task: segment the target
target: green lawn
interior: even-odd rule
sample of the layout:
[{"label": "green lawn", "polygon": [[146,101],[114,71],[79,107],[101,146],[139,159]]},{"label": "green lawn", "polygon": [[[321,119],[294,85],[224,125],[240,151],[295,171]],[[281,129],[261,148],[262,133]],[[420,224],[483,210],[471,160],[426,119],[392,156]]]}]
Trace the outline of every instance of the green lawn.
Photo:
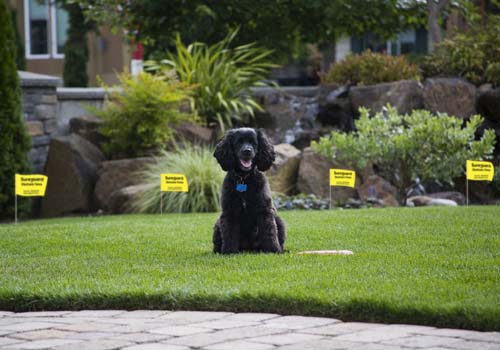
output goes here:
[{"label": "green lawn", "polygon": [[[281,212],[288,226],[287,253],[279,255],[255,254],[220,256],[211,253],[211,228],[217,214],[139,215],[41,220],[12,225],[0,225],[0,309],[13,311],[104,308],[137,309],[184,309],[246,311],[327,316],[348,320],[422,324],[483,330],[500,330],[500,207],[460,207],[456,208],[416,208]],[[300,251],[315,249],[349,249],[355,252],[353,256],[305,256],[295,254]]]}]

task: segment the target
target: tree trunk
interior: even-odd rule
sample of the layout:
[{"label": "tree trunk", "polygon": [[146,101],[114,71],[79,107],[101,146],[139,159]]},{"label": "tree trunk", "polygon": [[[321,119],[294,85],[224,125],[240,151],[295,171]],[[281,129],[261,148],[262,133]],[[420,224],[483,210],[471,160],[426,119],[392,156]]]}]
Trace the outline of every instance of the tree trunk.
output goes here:
[{"label": "tree trunk", "polygon": [[428,50],[430,53],[433,49],[434,45],[442,40],[442,34],[441,29],[439,23],[440,16],[442,11],[448,4],[450,0],[427,0],[428,16]]}]

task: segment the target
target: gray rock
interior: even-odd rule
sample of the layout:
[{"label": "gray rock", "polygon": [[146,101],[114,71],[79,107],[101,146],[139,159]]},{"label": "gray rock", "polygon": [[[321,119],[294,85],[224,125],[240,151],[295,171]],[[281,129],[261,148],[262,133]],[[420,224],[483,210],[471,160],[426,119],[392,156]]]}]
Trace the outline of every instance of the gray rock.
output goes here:
[{"label": "gray rock", "polygon": [[352,110],[357,114],[360,107],[365,107],[370,109],[371,113],[376,113],[382,111],[383,107],[389,103],[394,107],[402,114],[409,113],[413,110],[423,108],[424,104],[424,91],[422,85],[418,81],[412,80],[402,80],[397,82],[379,84],[367,86],[356,86],[351,88],[349,94],[351,102]]},{"label": "gray rock", "polygon": [[136,173],[144,168],[154,160],[151,158],[144,157],[140,158],[126,159],[106,161],[102,162],[98,171],[96,183],[93,196],[96,207],[105,211],[111,211],[111,198],[114,192],[126,187],[139,184],[141,179]]},{"label": "gray rock", "polygon": [[114,214],[129,213],[133,212],[133,209],[131,205],[131,201],[137,194],[149,189],[154,185],[148,184],[143,184],[141,185],[134,185],[122,188],[114,192],[111,196],[108,201],[108,211]]},{"label": "gray rock", "polygon": [[76,134],[71,135],[55,137],[51,140],[46,168],[46,173],[48,177],[48,182],[46,195],[42,200],[41,215],[47,217],[62,215],[77,212],[88,212],[91,208],[91,197],[96,178],[98,166],[105,158],[101,151],[91,143]]},{"label": "gray rock", "polygon": [[69,122],[69,132],[77,134],[84,138],[98,147],[101,145],[104,140],[104,138],[100,132],[99,133],[99,128],[103,125],[103,121],[99,118],[95,116],[89,115],[85,115],[81,116],[72,118]]},{"label": "gray rock", "polygon": [[476,87],[462,78],[430,78],[425,81],[424,88],[424,105],[426,109],[434,113],[439,112],[460,118],[465,119],[476,113]]},{"label": "gray rock", "polygon": [[406,206],[410,207],[427,206],[457,206],[457,203],[455,201],[448,199],[437,198],[433,198],[428,196],[415,196],[408,198],[406,201]]},{"label": "gray rock", "polygon": [[462,193],[455,191],[449,191],[445,192],[440,192],[429,194],[426,195],[429,197],[439,199],[444,199],[451,200],[455,202],[459,205],[465,205],[465,201],[466,201],[465,197]]},{"label": "gray rock", "polygon": [[359,186],[358,190],[359,196],[363,201],[367,202],[376,203],[385,206],[398,206],[399,204],[396,198],[397,196],[397,189],[388,182],[388,181],[377,175],[371,175],[366,178],[363,184]]},{"label": "gray rock", "polygon": [[183,123],[176,127],[177,134],[176,135],[176,139],[184,140],[192,142],[200,142],[207,143],[211,142],[214,134],[212,129],[204,127],[191,123]]},{"label": "gray rock", "polygon": [[354,129],[353,117],[353,113],[349,96],[349,88],[345,86],[338,87],[337,85],[331,84],[320,86],[318,101],[318,112],[317,119],[322,125],[331,126],[335,126],[344,131],[350,131]]},{"label": "gray rock", "polygon": [[292,194],[296,193],[297,179],[301,153],[298,149],[291,145],[287,144],[279,144],[274,147],[276,154],[276,159],[271,168],[265,173],[268,177],[272,191],[287,194]]},{"label": "gray rock", "polygon": [[[299,167],[298,180],[297,184],[299,192],[309,194],[313,194],[321,198],[329,198],[330,189],[329,180],[329,170],[332,168],[348,168],[341,165],[337,165],[331,160],[323,156],[313,152],[311,148],[306,148],[303,152]],[[332,187],[331,190],[333,203],[343,203],[350,198],[358,198],[357,190],[349,187]],[[360,184],[360,180],[357,177],[356,184]]]},{"label": "gray rock", "polygon": [[44,135],[44,132],[43,123],[39,121],[27,121],[26,123],[25,121],[26,130],[29,135],[33,137],[37,136]]},{"label": "gray rock", "polygon": [[500,86],[499,88],[493,89],[480,94],[477,101],[478,109],[479,113],[489,120],[493,122],[500,122]]}]

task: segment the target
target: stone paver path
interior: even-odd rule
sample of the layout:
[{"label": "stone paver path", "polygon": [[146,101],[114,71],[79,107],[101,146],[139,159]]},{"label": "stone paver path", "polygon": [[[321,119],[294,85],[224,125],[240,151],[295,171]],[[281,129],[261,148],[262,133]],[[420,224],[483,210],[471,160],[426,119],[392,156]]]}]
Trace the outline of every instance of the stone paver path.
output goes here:
[{"label": "stone paver path", "polygon": [[111,350],[115,349],[138,350],[184,350],[189,349],[222,350],[255,349],[312,350],[331,349],[375,350],[419,349],[436,350],[443,349],[480,350],[500,350],[500,332],[481,332],[408,325],[392,325],[349,322],[342,322],[336,319],[268,314],[214,312],[170,311],[119,311],[115,310],[95,311],[82,311],[13,313],[0,311],[0,350],[37,349],[82,350]]}]

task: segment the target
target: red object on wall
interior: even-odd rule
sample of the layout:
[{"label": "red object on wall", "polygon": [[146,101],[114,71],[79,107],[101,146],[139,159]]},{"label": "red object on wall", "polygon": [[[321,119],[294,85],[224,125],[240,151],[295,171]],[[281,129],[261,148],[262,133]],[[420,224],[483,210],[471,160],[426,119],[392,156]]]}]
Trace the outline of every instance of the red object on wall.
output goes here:
[{"label": "red object on wall", "polygon": [[143,52],[144,52],[143,48],[143,44],[139,42],[135,45],[135,49],[133,50],[131,55],[133,60],[143,60]]}]

